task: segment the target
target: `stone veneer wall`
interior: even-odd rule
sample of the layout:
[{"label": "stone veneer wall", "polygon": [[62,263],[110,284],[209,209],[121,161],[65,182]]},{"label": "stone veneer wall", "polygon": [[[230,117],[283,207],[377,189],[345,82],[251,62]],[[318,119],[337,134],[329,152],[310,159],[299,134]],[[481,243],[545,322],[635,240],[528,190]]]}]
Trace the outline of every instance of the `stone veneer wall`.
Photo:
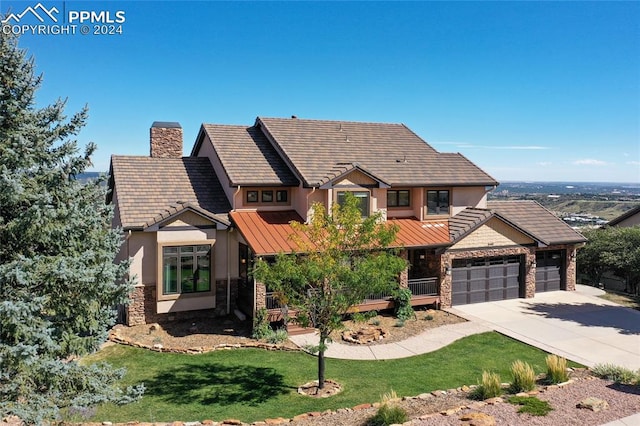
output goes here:
[{"label": "stone veneer wall", "polygon": [[[135,287],[133,292],[130,297],[130,302],[126,308],[126,324],[130,326],[194,318],[208,315],[214,317],[226,316],[227,300],[227,283],[226,279],[216,281],[215,285],[216,299],[216,307],[211,309],[173,312],[160,314],[156,313],[156,285],[139,285]],[[232,279],[230,289],[230,312],[237,308],[236,304],[238,289],[238,279]]]},{"label": "stone veneer wall", "polygon": [[451,307],[452,293],[452,280],[451,269],[448,275],[445,270],[447,265],[451,268],[454,259],[466,258],[491,257],[504,256],[525,255],[525,298],[533,298],[535,294],[535,276],[536,272],[535,261],[535,248],[521,247],[511,247],[509,248],[487,249],[481,249],[447,252],[443,253],[441,257],[441,277],[443,277],[440,282],[440,295],[442,307]]},{"label": "stone veneer wall", "polygon": [[179,127],[166,128],[160,127],[151,127],[150,132],[150,156],[157,158],[181,158],[183,155],[183,130]]},{"label": "stone veneer wall", "polygon": [[266,285],[263,283],[255,281],[255,310],[257,311],[263,308],[266,308]]},{"label": "stone veneer wall", "polygon": [[[408,288],[409,265],[400,273],[399,282],[399,287],[402,288]],[[404,249],[406,250],[401,250],[400,255],[401,258],[408,262],[408,250]]]}]

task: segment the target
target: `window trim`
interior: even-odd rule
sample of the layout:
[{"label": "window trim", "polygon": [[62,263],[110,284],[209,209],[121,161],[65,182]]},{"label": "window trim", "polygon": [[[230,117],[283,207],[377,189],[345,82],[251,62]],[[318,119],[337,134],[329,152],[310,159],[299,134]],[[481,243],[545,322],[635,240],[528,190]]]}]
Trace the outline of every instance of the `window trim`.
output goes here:
[{"label": "window trim", "polygon": [[[412,203],[411,189],[387,189],[387,209],[411,209]],[[399,201],[400,201],[400,192],[406,192],[408,197],[408,204],[404,205],[400,205]],[[389,193],[395,193],[396,205],[393,206],[389,205]]]},{"label": "window trim", "polygon": [[[284,188],[280,187],[269,187],[265,188],[244,188],[244,205],[253,207],[264,206],[291,206],[291,196],[292,190],[288,187]],[[285,194],[283,201],[278,201],[278,194]],[[255,201],[249,201],[249,194],[255,194]],[[269,194],[272,201],[264,201],[265,196],[269,198]]]},{"label": "window trim", "polygon": [[[215,294],[215,251],[215,240],[201,240],[197,241],[173,241],[159,242],[157,246],[156,291],[156,298],[158,302],[183,298],[210,296]],[[174,247],[194,247],[193,258],[197,263],[198,255],[197,246],[209,246],[209,289],[204,291],[180,292],[180,280],[178,279],[177,286],[178,292],[174,293],[164,293],[164,261],[165,257],[164,252],[165,248]],[[178,249],[178,251],[176,255],[179,259],[181,255]],[[180,273],[179,264],[178,262],[178,277]]]},{"label": "window trim", "polygon": [[[451,189],[426,189],[425,194],[425,202],[424,206],[425,212],[425,216],[429,217],[442,216],[450,216],[451,210],[451,196],[452,192]],[[447,192],[447,204],[445,213],[440,212],[434,213],[429,213],[429,195],[430,191],[431,193],[435,192],[438,199],[438,204],[437,209],[441,209],[444,208],[439,205],[439,196],[441,192]]]},{"label": "window trim", "polygon": [[372,195],[371,191],[364,188],[358,188],[356,189],[345,189],[335,190],[334,201],[335,203],[339,204],[339,194],[343,192],[360,193],[366,193],[368,202],[367,203],[367,214],[362,216],[364,218],[370,217],[372,214],[372,208],[371,203],[372,199]]}]

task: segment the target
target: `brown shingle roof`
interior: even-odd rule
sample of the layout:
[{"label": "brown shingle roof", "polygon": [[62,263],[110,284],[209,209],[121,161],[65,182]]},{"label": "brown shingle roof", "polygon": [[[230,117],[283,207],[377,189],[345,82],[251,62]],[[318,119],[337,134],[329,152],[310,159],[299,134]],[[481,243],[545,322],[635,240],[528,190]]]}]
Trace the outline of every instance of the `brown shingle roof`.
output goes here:
[{"label": "brown shingle roof", "polygon": [[516,201],[492,201],[488,202],[488,208],[506,219],[531,235],[537,240],[546,245],[580,243],[588,241],[581,234],[573,229],[552,213],[541,205],[535,201],[525,200],[520,200]]},{"label": "brown shingle roof", "polygon": [[437,186],[496,185],[497,181],[460,154],[447,154],[439,153],[404,125],[400,124],[349,122],[299,119],[259,118],[255,122],[275,144],[283,157],[295,170],[307,186],[319,186],[337,163],[358,163],[361,167],[393,186],[405,185],[410,186],[439,185]]},{"label": "brown shingle roof", "polygon": [[185,208],[185,203],[195,211],[201,209],[218,216],[221,222],[226,222],[225,216],[231,208],[210,163],[207,158],[186,157],[178,159],[135,156],[115,156],[111,156],[110,186],[115,186],[121,223],[123,229],[142,229]]},{"label": "brown shingle roof", "polygon": [[449,223],[449,229],[451,241],[456,241],[476,228],[487,221],[488,219],[492,217],[492,213],[489,210],[476,208],[467,208],[450,218]]},{"label": "brown shingle roof", "polygon": [[229,125],[203,124],[203,128],[212,143],[232,185],[255,186],[265,185],[272,186],[299,186],[299,181],[260,130],[254,126],[250,127]]}]

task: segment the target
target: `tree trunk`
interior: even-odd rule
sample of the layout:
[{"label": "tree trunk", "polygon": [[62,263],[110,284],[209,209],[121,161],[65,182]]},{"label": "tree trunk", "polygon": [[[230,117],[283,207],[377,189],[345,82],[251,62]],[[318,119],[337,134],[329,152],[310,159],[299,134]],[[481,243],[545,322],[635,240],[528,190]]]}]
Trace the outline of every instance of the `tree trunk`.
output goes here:
[{"label": "tree trunk", "polygon": [[326,337],[321,332],[319,349],[318,356],[318,388],[323,390],[325,383],[325,356],[324,358],[325,346]]}]

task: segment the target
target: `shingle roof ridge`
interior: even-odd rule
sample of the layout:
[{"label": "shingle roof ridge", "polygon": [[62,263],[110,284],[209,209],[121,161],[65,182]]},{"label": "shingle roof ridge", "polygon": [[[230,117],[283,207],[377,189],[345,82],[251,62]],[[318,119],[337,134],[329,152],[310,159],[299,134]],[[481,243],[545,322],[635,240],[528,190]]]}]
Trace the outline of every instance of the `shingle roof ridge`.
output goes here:
[{"label": "shingle roof ridge", "polygon": [[[304,121],[320,123],[335,123],[358,124],[367,124],[384,125],[388,125],[401,126],[407,129],[409,128],[402,123],[394,122],[383,122],[367,121],[345,120],[319,119],[298,118],[268,117],[257,116],[261,120],[278,120],[294,122],[296,121]],[[412,130],[411,133],[415,134]]]},{"label": "shingle roof ridge", "polygon": [[254,125],[238,124],[228,124],[220,123],[222,124],[216,123],[202,123],[202,126],[219,127],[230,127],[242,129],[246,129],[249,128],[254,127]]},{"label": "shingle roof ridge", "polygon": [[640,205],[633,207],[628,210],[617,217],[607,222],[607,226],[613,226],[640,212]]}]

